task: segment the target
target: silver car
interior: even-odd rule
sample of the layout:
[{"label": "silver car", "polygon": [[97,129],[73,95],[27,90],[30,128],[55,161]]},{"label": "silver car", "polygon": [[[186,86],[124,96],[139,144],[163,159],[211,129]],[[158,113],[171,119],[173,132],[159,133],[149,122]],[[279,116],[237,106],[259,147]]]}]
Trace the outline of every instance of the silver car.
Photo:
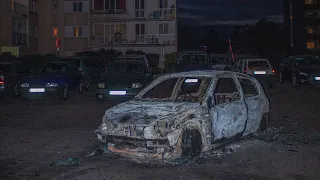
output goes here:
[{"label": "silver car", "polygon": [[102,123],[96,131],[97,138],[101,141],[108,144],[108,149],[113,152],[125,155],[156,158],[164,160],[184,156],[196,156],[203,152],[207,151],[216,146],[218,142],[225,139],[229,140],[237,137],[241,137],[259,131],[264,131],[267,127],[269,115],[269,102],[260,84],[254,77],[247,75],[234,72],[222,71],[193,71],[180,73],[163,75],[154,81],[137,95],[135,99],[118,105],[108,109],[102,119]]}]

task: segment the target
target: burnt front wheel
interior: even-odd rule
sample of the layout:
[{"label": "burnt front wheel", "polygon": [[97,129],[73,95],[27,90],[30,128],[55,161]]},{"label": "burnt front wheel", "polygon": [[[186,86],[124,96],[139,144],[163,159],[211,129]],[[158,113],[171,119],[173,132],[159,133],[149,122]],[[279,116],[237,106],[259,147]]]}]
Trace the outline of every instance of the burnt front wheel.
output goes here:
[{"label": "burnt front wheel", "polygon": [[184,131],[182,135],[182,143],[181,141],[182,155],[184,157],[189,156],[194,157],[198,156],[201,154],[202,146],[201,134],[200,133],[198,130],[190,130],[188,129]]},{"label": "burnt front wheel", "polygon": [[259,131],[263,132],[267,130],[268,126],[269,119],[269,115],[267,114],[265,115],[264,115],[260,122]]}]

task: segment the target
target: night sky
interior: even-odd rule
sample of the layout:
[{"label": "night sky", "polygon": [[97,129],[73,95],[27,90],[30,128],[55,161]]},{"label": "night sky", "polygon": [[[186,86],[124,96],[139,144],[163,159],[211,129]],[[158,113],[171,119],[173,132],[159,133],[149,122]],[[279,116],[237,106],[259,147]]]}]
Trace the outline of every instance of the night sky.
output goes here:
[{"label": "night sky", "polygon": [[282,0],[178,0],[178,8],[179,20],[184,23],[192,25],[231,25],[255,24],[258,19],[266,18],[278,22],[282,22]]}]

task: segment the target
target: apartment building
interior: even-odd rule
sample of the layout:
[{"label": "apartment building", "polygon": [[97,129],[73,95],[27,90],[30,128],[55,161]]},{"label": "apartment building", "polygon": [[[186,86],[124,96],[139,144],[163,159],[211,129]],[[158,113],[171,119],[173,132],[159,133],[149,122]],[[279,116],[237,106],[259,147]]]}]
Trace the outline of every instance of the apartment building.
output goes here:
[{"label": "apartment building", "polygon": [[130,49],[141,50],[147,53],[160,54],[160,66],[164,59],[164,55],[170,53],[177,51],[177,35],[176,0],[91,0],[90,3],[89,24],[90,34],[88,48],[92,50],[97,50],[103,48],[108,49],[112,48],[124,52]]},{"label": "apartment building", "polygon": [[285,31],[288,32],[288,49],[293,53],[297,54],[308,53],[313,54],[320,55],[320,0],[283,0],[284,14],[284,19]]}]

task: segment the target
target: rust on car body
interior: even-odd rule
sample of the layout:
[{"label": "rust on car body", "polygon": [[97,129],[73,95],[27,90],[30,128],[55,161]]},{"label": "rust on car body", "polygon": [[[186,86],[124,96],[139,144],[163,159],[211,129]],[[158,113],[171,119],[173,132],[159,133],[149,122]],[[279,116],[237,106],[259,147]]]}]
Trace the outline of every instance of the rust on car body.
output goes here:
[{"label": "rust on car body", "polygon": [[[108,143],[109,150],[113,152],[131,156],[149,157],[157,159],[169,159],[181,156],[189,149],[186,143],[186,138],[191,137],[190,132],[194,132],[198,139],[193,141],[192,145],[197,144],[200,153],[207,151],[214,147],[217,140],[228,139],[237,136],[244,136],[255,132],[259,130],[262,120],[269,114],[269,102],[259,82],[254,78],[247,75],[234,72],[218,71],[192,71],[187,72],[163,75],[154,81],[144,89],[132,100],[118,105],[106,110],[101,123],[96,133],[101,142]],[[160,86],[173,79],[177,81],[167,89],[172,89],[169,93],[168,97],[157,98],[157,94],[147,98],[147,94],[157,89],[164,90]],[[186,84],[186,82],[199,82],[192,84]],[[191,91],[185,91],[189,88]]]}]

